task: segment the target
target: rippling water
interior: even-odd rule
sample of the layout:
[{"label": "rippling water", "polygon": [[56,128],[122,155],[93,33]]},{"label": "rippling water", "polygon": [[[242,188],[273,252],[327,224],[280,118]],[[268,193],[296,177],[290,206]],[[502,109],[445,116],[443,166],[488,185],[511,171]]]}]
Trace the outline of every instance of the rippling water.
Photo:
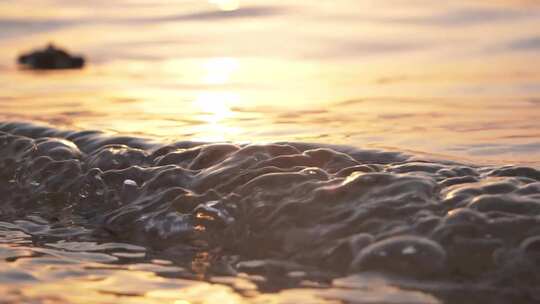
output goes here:
[{"label": "rippling water", "polygon": [[[326,1],[116,1],[7,1],[0,2],[0,220],[0,303],[486,303],[534,303],[539,300],[540,223],[540,74],[534,63],[540,59],[540,6],[534,1]],[[35,72],[16,68],[16,55],[51,41],[87,57],[88,67],[78,71]]]}]

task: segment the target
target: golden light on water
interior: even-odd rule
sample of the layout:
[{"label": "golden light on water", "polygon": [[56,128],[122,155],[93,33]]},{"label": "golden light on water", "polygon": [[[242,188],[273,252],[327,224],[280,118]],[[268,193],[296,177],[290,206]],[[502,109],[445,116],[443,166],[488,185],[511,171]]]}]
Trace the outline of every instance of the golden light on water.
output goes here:
[{"label": "golden light on water", "polygon": [[201,112],[201,118],[209,123],[217,123],[233,115],[233,113],[230,109],[229,104],[233,104],[238,102],[238,95],[230,92],[202,92],[197,98],[194,103]]},{"label": "golden light on water", "polygon": [[210,3],[217,5],[220,10],[225,11],[233,11],[238,9],[240,5],[240,1],[238,0],[209,0]]},{"label": "golden light on water", "polygon": [[199,94],[197,98],[194,102],[195,107],[199,110],[198,118],[207,123],[199,127],[199,132],[202,136],[197,140],[210,141],[224,141],[231,137],[231,135],[240,133],[242,129],[238,127],[228,125],[225,120],[234,118],[235,113],[231,110],[230,105],[238,104],[239,100],[239,96],[237,94],[230,92],[215,92],[208,91]]},{"label": "golden light on water", "polygon": [[211,86],[209,90],[198,93],[196,98],[193,102],[198,118],[207,123],[202,126],[206,135],[202,138],[206,140],[225,140],[232,133],[238,133],[240,129],[237,127],[228,127],[224,120],[232,119],[235,114],[231,109],[232,106],[239,104],[240,96],[236,93],[232,91],[211,91],[212,86],[225,85],[229,83],[232,75],[239,69],[239,63],[236,58],[213,58],[206,61],[202,64],[205,71],[202,81],[206,84]]},{"label": "golden light on water", "polygon": [[[356,0],[322,1],[213,0],[201,1],[169,0],[115,0],[96,10],[95,5],[79,0],[0,1],[0,120],[24,120],[49,123],[56,128],[75,130],[95,129],[166,140],[217,142],[308,142],[357,146],[364,148],[389,148],[399,151],[417,150],[448,159],[469,160],[479,163],[539,163],[540,71],[530,62],[538,62],[540,7],[533,0],[453,1],[364,1]],[[246,292],[257,291],[256,279],[212,277],[210,283],[181,278],[188,273],[203,279],[213,261],[211,253],[200,253],[184,269],[171,260],[169,266],[146,260],[146,252],[72,252],[44,250],[30,247],[14,261],[0,263],[8,272],[0,272],[0,297],[55,297],[74,303],[165,303],[169,304],[242,303],[337,303],[329,299],[339,296],[370,301],[371,297],[406,293],[389,288],[300,289],[245,298]],[[17,70],[16,58],[20,53],[42,47],[51,40],[70,52],[86,56],[88,64],[83,70],[39,72]],[[350,186],[365,178],[358,170],[342,180]],[[21,251],[21,243],[9,249],[3,243],[0,252]],[[207,234],[206,225],[195,226],[199,234]],[[198,219],[213,220],[208,216],[197,214]],[[423,303],[437,303],[423,297]]]},{"label": "golden light on water", "polygon": [[208,60],[204,65],[205,71],[206,69],[206,74],[204,78],[204,82],[208,84],[223,84],[227,83],[230,79],[232,75],[239,67],[239,63],[237,59],[231,58],[214,58]]}]

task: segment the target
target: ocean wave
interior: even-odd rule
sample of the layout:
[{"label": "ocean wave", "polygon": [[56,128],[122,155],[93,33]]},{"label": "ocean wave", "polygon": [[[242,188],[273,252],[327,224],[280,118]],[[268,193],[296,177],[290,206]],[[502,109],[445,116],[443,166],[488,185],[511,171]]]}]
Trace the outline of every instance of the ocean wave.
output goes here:
[{"label": "ocean wave", "polygon": [[[159,250],[191,252],[210,250],[215,257],[236,256],[227,271],[277,275],[285,271],[310,269],[336,277],[365,272],[374,272],[418,280],[439,280],[509,287],[526,294],[533,294],[540,281],[540,172],[537,168],[519,166],[478,166],[447,161],[436,161],[404,153],[302,143],[245,144],[189,142],[165,143],[127,136],[113,136],[97,131],[66,131],[20,122],[0,123],[0,189],[3,219],[16,218],[31,210],[39,212],[42,218],[53,221],[62,216],[83,218],[82,225],[97,235],[105,235]],[[26,233],[38,231],[29,228]]]}]

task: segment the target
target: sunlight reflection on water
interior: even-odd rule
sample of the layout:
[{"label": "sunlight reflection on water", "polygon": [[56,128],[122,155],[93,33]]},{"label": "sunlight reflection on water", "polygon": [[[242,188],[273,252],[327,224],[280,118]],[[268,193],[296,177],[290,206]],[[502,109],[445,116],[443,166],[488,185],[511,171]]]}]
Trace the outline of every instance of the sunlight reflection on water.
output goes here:
[{"label": "sunlight reflection on water", "polygon": [[[12,263],[0,262],[3,267],[0,291],[3,295],[2,302],[61,303],[168,303],[174,304],[197,303],[203,304],[220,303],[316,303],[325,304],[340,303],[340,299],[357,303],[423,303],[427,304],[440,303],[434,298],[421,292],[401,290],[390,285],[383,278],[369,276],[344,278],[336,281],[334,288],[326,289],[310,288],[306,281],[306,287],[283,291],[275,294],[258,292],[248,275],[242,274],[237,277],[213,277],[210,283],[176,278],[183,270],[175,266],[163,266],[155,264],[136,263],[137,257],[124,258],[130,264],[100,264],[105,256],[111,256],[116,252],[100,253],[69,252],[61,251],[49,257],[53,250],[47,249],[42,256],[36,255],[36,248],[15,247],[0,245],[1,258],[18,259]],[[116,250],[129,252],[131,245],[116,243]],[[87,250],[98,250],[99,245],[94,249],[88,245],[84,245]],[[64,258],[67,253],[71,255],[75,260]]]},{"label": "sunlight reflection on water", "polygon": [[217,58],[208,60],[204,65],[207,72],[207,74],[204,78],[205,83],[214,85],[219,84],[225,84],[230,80],[231,76],[238,67],[239,63],[237,59],[231,58]]},{"label": "sunlight reflection on water", "polygon": [[[480,164],[519,163],[540,166],[540,72],[534,63],[540,60],[540,7],[536,1],[398,1],[340,1],[138,0],[99,1],[45,0],[9,0],[0,2],[0,120],[26,120],[74,129],[96,129],[168,140],[256,142],[301,141],[420,152]],[[337,280],[322,288],[311,282],[273,295],[256,289],[260,279],[243,274],[237,277],[213,278],[209,282],[197,281],[205,271],[204,255],[188,263],[199,276],[188,280],[185,268],[157,261],[135,245],[87,242],[61,243],[55,239],[33,244],[28,234],[9,223],[0,223],[0,267],[0,292],[8,302],[53,303],[255,303],[438,303],[437,299],[423,293],[398,289],[380,278],[354,276]],[[88,65],[84,70],[41,72],[18,69],[14,63],[18,54],[51,42],[88,57]],[[87,233],[82,229],[73,231],[76,235]]]},{"label": "sunlight reflection on water", "polygon": [[237,10],[240,6],[240,1],[238,0],[209,0],[209,2],[214,4],[218,6],[219,8],[220,9],[224,11],[232,11]]}]

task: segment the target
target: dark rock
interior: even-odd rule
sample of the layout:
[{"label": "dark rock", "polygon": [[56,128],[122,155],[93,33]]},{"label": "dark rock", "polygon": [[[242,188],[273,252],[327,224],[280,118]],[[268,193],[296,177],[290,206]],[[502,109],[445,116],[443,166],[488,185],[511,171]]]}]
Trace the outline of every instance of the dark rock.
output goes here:
[{"label": "dark rock", "polygon": [[85,62],[84,58],[80,56],[75,56],[71,55],[62,49],[56,48],[53,44],[49,44],[46,48],[21,55],[17,58],[19,64],[31,69],[78,69],[83,67]]}]

